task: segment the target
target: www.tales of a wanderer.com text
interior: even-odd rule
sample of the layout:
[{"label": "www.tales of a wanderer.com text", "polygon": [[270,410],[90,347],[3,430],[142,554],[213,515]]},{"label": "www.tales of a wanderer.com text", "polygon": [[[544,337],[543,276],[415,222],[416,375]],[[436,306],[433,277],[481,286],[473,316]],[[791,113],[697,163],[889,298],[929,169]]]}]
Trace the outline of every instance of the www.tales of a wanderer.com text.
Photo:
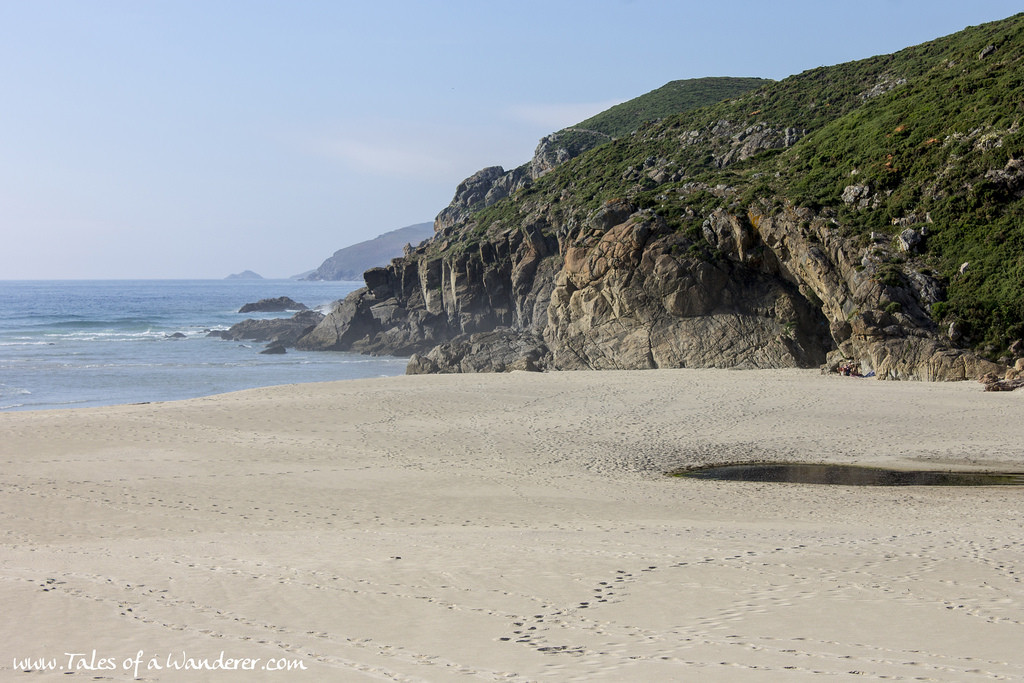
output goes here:
[{"label": "www.tales of a wanderer.com text", "polygon": [[13,669],[23,671],[55,671],[62,670],[66,672],[113,671],[117,670],[130,671],[135,676],[144,671],[300,671],[308,669],[301,659],[273,658],[228,657],[223,650],[214,657],[193,657],[184,652],[175,652],[164,654],[149,654],[142,650],[128,656],[102,656],[95,649],[88,653],[64,652],[61,657],[13,658]]}]

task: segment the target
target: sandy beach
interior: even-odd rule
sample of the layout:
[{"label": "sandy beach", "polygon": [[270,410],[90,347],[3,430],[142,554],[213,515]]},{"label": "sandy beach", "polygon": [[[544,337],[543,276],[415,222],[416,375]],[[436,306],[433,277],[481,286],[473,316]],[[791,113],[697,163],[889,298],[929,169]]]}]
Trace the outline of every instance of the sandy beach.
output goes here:
[{"label": "sandy beach", "polygon": [[985,393],[977,383],[897,383],[819,375],[817,371],[675,370],[403,377],[267,388],[179,402],[77,410],[0,414],[0,606],[0,680],[290,681],[557,681],[1024,680],[1024,487],[862,487],[698,481],[665,476],[680,466],[749,460],[854,463],[928,469],[1024,470],[1024,393]]}]

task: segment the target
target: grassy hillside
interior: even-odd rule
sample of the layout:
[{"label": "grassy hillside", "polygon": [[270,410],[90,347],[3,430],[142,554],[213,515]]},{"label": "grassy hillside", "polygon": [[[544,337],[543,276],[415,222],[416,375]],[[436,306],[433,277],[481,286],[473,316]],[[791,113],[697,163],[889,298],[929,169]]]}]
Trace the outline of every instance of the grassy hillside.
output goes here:
[{"label": "grassy hillside", "polygon": [[672,81],[659,88],[626,102],[616,105],[597,115],[554,134],[560,145],[569,150],[574,156],[596,145],[632,133],[644,123],[707,106],[720,101],[738,96],[774,81],[758,78],[707,77]]},{"label": "grassy hillside", "polygon": [[[1024,161],[1024,85],[1024,14],[886,55],[809,71],[731,99],[641,126],[638,130],[571,160],[538,180],[533,186],[479,214],[468,235],[481,235],[497,223],[507,226],[543,206],[562,223],[580,220],[606,200],[621,196],[656,212],[694,239],[694,250],[700,250],[700,225],[711,209],[725,206],[741,214],[755,200],[779,207],[787,202],[832,215],[847,237],[865,243],[870,232],[895,235],[917,220],[928,229],[923,253],[893,265],[892,278],[909,268],[935,273],[947,286],[947,300],[933,306],[933,315],[939,323],[957,322],[976,348],[995,356],[1024,333]],[[862,187],[864,203],[843,201],[848,186]],[[611,109],[588,124],[613,128]],[[958,271],[965,261],[971,264],[962,277]]]},{"label": "grassy hillside", "polygon": [[673,81],[642,96],[620,104],[577,124],[573,127],[598,131],[612,137],[619,137],[635,130],[643,123],[703,107],[732,98],[773,82],[767,79],[755,78],[707,77]]}]

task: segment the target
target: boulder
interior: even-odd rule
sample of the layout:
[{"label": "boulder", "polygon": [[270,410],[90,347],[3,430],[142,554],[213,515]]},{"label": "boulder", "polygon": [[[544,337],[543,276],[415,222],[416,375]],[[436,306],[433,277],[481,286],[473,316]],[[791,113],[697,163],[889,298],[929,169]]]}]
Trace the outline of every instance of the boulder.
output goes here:
[{"label": "boulder", "polygon": [[286,348],[282,343],[276,342],[270,344],[263,350],[258,353],[266,355],[278,355],[287,353]]},{"label": "boulder", "polygon": [[907,253],[915,253],[920,250],[924,240],[924,236],[922,232],[911,228],[907,228],[900,233],[898,239],[899,247],[900,251]]},{"label": "boulder", "polygon": [[987,376],[981,380],[984,385],[986,391],[1012,391],[1024,386],[1024,379],[1020,378],[1014,379],[1000,379],[997,377],[991,377]]},{"label": "boulder", "polygon": [[848,205],[854,205],[858,208],[864,209],[868,207],[871,194],[871,188],[863,184],[854,184],[845,187],[841,195],[842,201]]},{"label": "boulder", "polygon": [[304,304],[293,301],[290,297],[282,296],[282,297],[262,299],[254,303],[246,303],[239,309],[238,313],[263,312],[271,312],[300,311],[309,309]]},{"label": "boulder", "polygon": [[266,319],[250,319],[242,321],[234,325],[228,330],[217,333],[211,332],[209,336],[215,335],[228,340],[245,340],[275,342],[291,347],[297,341],[315,328],[323,319],[325,315],[313,310],[303,310],[288,318]]},{"label": "boulder", "polygon": [[450,341],[437,345],[425,355],[413,354],[406,370],[406,374],[504,372],[517,370],[542,371],[550,361],[550,353],[542,339],[534,335],[505,328],[500,328],[492,331],[460,336]]}]

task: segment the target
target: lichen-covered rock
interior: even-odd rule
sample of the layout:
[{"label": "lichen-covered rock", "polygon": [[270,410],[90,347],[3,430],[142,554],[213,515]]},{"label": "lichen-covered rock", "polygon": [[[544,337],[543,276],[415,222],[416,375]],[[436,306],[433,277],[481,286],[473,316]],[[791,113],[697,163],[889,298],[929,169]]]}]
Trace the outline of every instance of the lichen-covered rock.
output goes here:
[{"label": "lichen-covered rock", "polygon": [[905,253],[914,253],[918,251],[924,240],[924,234],[920,231],[911,228],[907,228],[898,235],[899,250]]},{"label": "lichen-covered rock", "polygon": [[872,193],[871,189],[868,185],[858,184],[854,184],[845,187],[841,195],[841,199],[845,204],[854,206],[860,210],[868,209],[872,204]]},{"label": "lichen-covered rock", "polygon": [[547,136],[541,139],[528,166],[531,179],[535,180],[558,166],[588,150],[610,140],[611,136],[606,133],[577,127],[571,127]]},{"label": "lichen-covered rock", "polygon": [[766,150],[790,147],[806,134],[805,130],[793,128],[779,128],[763,123],[759,123],[747,127],[732,136],[730,149],[715,161],[720,166],[725,166],[736,161],[742,161]]}]

